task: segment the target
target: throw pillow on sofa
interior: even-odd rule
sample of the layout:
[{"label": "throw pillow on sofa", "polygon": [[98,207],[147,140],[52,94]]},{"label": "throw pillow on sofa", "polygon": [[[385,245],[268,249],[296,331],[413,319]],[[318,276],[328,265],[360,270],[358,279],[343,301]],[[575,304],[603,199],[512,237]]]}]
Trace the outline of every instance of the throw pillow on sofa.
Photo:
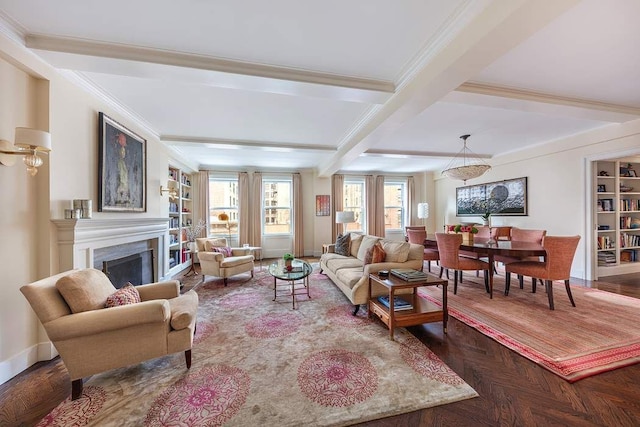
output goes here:
[{"label": "throw pillow on sofa", "polygon": [[368,249],[365,255],[364,261],[364,265],[375,263],[380,263],[385,261],[386,254],[380,242],[377,242],[374,246]]},{"label": "throw pillow on sofa", "polygon": [[335,245],[334,252],[339,255],[346,256],[350,256],[350,234],[346,233],[348,234],[338,236]]},{"label": "throw pillow on sofa", "polygon": [[407,261],[409,255],[410,249],[410,244],[406,242],[383,241],[382,246],[387,255],[386,262],[396,262],[403,263]]},{"label": "throw pillow on sofa", "polygon": [[231,247],[221,246],[219,247],[214,247],[213,246],[212,251],[216,252],[221,253],[225,256],[223,257],[230,257],[233,255]]},{"label": "throw pillow on sofa", "polygon": [[373,247],[380,239],[379,237],[366,235],[362,237],[362,241],[358,250],[357,257],[359,260],[364,261],[364,258],[368,249]]}]

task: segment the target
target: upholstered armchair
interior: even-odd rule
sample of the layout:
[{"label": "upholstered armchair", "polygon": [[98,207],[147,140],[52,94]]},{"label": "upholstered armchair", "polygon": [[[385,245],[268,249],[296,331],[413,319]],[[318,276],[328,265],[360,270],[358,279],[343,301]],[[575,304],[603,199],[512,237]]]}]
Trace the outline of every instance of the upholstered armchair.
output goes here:
[{"label": "upholstered armchair", "polygon": [[254,258],[250,249],[242,248],[228,248],[226,238],[197,238],[196,243],[198,251],[198,259],[200,263],[203,283],[206,275],[223,278],[224,286],[227,286],[227,278],[242,273],[249,272],[254,278]]},{"label": "upholstered armchair", "polygon": [[[187,369],[191,364],[191,349],[196,326],[198,299],[197,293],[192,290],[180,296],[179,281],[169,281],[131,287],[127,291],[136,295],[140,302],[126,301],[121,290],[117,290],[99,269],[81,269],[68,271],[22,286],[21,290],[42,323],[49,338],[57,350],[69,373],[72,383],[72,400],[79,398],[82,393],[84,377],[166,355],[184,351]],[[104,308],[108,301],[112,301],[112,307]]]}]

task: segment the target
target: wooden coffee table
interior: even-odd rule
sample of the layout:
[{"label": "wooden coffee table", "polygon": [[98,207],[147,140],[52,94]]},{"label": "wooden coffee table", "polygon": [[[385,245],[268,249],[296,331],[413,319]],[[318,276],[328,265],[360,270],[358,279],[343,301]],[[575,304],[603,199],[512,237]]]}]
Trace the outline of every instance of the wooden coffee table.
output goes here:
[{"label": "wooden coffee table", "polygon": [[[369,274],[369,316],[377,315],[388,327],[390,340],[394,340],[394,328],[418,325],[426,323],[442,321],[444,334],[446,334],[448,316],[447,305],[447,285],[448,281],[429,274],[427,281],[413,282],[405,281],[390,274],[388,278],[382,278],[375,274]],[[417,293],[417,288],[424,286],[435,286],[441,284],[443,292],[442,308],[421,297]],[[412,289],[412,294],[401,294],[402,298],[412,303],[413,309],[398,311],[393,310],[393,303],[396,292],[401,289]],[[390,309],[378,301],[377,297],[372,297],[372,287],[374,282],[386,287],[389,293]]]}]

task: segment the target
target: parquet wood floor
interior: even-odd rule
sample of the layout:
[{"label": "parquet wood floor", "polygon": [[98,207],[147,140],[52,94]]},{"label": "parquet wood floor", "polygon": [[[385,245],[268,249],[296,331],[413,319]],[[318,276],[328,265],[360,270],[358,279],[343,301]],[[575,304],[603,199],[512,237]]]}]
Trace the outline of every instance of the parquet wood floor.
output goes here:
[{"label": "parquet wood floor", "polygon": [[[605,373],[570,384],[453,318],[449,319],[448,335],[444,339],[440,324],[431,324],[408,328],[425,344],[479,393],[480,397],[447,405],[360,424],[361,427],[472,426],[599,426],[640,427],[640,364]],[[70,394],[70,381],[63,365],[58,358],[51,361],[37,363],[0,387],[0,426],[33,426]],[[575,284],[580,284],[630,296],[640,298],[640,275],[609,277],[606,281],[583,282],[571,280]],[[200,280],[200,275],[182,279],[187,290]]]}]

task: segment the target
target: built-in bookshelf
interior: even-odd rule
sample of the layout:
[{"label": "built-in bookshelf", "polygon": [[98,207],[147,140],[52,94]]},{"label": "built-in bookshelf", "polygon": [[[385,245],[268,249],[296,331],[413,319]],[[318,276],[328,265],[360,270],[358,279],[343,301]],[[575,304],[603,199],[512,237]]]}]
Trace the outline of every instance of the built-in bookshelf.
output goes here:
[{"label": "built-in bookshelf", "polygon": [[191,181],[192,177],[178,168],[168,167],[168,182],[167,186],[171,190],[169,194],[169,237],[168,252],[169,274],[172,274],[190,266],[191,256],[189,252],[188,244],[186,233],[186,227],[192,224],[193,219],[192,214],[193,210]]},{"label": "built-in bookshelf", "polygon": [[636,272],[640,272],[640,162],[636,159],[616,159],[618,160],[597,161],[594,173],[594,210],[596,242],[595,246],[598,277]]}]

